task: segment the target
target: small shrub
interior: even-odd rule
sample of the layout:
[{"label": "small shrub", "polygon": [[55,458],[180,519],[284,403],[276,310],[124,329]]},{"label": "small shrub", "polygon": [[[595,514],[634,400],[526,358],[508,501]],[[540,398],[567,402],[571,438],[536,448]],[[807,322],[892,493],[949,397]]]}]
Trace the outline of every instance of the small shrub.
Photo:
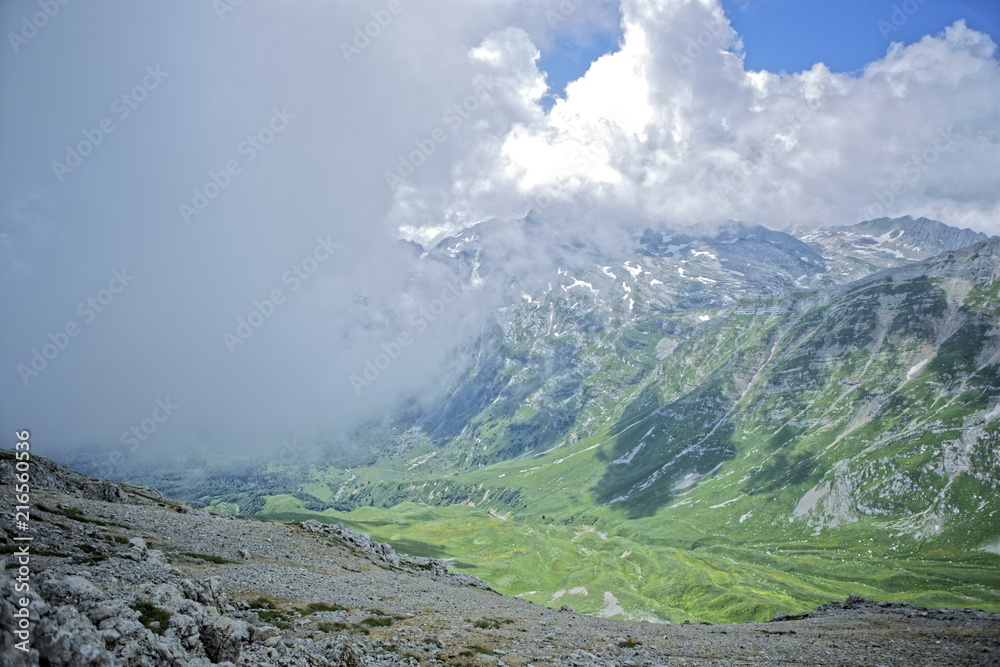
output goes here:
[{"label": "small shrub", "polygon": [[263,610],[257,612],[259,619],[270,623],[274,623],[277,621],[287,621],[287,617],[286,612],[279,610]]},{"label": "small shrub", "polygon": [[261,596],[254,600],[248,601],[248,603],[251,609],[276,609],[276,605],[266,597]]},{"label": "small shrub", "polygon": [[385,627],[393,625],[394,621],[393,618],[386,616],[371,616],[362,620],[361,623],[370,627]]},{"label": "small shrub", "polygon": [[347,624],[339,622],[320,622],[318,625],[318,629],[323,632],[328,633],[333,632],[339,630],[347,630],[351,627]]},{"label": "small shrub", "polygon": [[[132,608],[140,612],[140,616],[139,620],[142,625],[159,635],[163,635],[167,628],[171,617],[171,613],[148,602],[138,602]],[[152,627],[155,622],[159,625],[156,627]]]},{"label": "small shrub", "polygon": [[300,608],[299,611],[302,616],[306,616],[316,612],[323,612],[346,611],[348,608],[338,604],[330,604],[319,602],[317,603],[310,603],[304,608]]}]

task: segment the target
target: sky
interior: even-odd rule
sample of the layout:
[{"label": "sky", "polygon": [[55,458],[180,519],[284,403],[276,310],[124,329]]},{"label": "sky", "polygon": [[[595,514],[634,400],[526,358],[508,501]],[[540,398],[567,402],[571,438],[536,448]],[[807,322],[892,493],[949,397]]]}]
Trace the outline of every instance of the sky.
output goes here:
[{"label": "sky", "polygon": [[896,0],[839,0],[832,2],[809,0],[726,0],[723,5],[734,28],[742,36],[746,52],[745,63],[747,69],[794,72],[809,69],[817,62],[822,62],[835,72],[857,72],[870,62],[882,58],[891,42],[910,44],[929,34],[934,36],[961,18],[970,28],[989,34],[996,43],[1000,34],[1000,3],[990,0],[917,0],[907,3]]},{"label": "sky", "polygon": [[[43,454],[104,445],[134,456],[189,450],[244,454],[277,452],[288,443],[333,440],[427,386],[463,338],[476,332],[497,298],[490,284],[456,284],[447,267],[426,264],[403,239],[427,245],[483,221],[518,221],[532,211],[542,226],[537,245],[575,235],[613,244],[630,230],[651,226],[711,226],[735,219],[782,229],[847,224],[884,215],[920,215],[1000,234],[1000,71],[997,18],[992,2],[827,2],[682,0],[276,1],[261,3],[125,0],[96,3],[12,0],[0,4],[0,286],[0,430],[31,429]],[[354,381],[380,353],[392,358],[365,386]],[[914,9],[894,18],[892,4]]]}]

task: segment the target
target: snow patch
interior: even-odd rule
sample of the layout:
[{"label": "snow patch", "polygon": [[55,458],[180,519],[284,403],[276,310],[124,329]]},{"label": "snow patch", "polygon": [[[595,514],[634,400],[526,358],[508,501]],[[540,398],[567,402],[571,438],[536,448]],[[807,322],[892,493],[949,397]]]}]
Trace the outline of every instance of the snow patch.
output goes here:
[{"label": "snow patch", "polygon": [[987,413],[984,417],[985,422],[989,422],[999,416],[1000,416],[1000,402],[998,405],[992,409],[989,413]]},{"label": "snow patch", "polygon": [[617,276],[614,274],[610,272],[610,266],[604,266],[606,267],[601,267],[602,271],[608,276],[615,280],[617,280]]},{"label": "snow patch", "polygon": [[631,275],[634,280],[643,270],[641,266],[637,264],[638,265],[634,268],[627,262],[622,265]]},{"label": "snow patch", "polygon": [[698,316],[698,319],[703,322],[711,320],[711,316],[703,314],[703,315]]},{"label": "snow patch", "polygon": [[743,515],[739,518],[739,523],[743,523],[744,521],[752,516],[752,509],[751,511]]},{"label": "snow patch", "polygon": [[930,359],[926,359],[913,366],[909,369],[906,375],[906,381],[908,381],[922,369],[926,366]]},{"label": "snow patch", "polygon": [[578,286],[582,286],[588,288],[595,296],[600,292],[594,288],[591,283],[587,282],[574,278],[574,282],[567,286],[563,286],[563,290],[564,292]]}]

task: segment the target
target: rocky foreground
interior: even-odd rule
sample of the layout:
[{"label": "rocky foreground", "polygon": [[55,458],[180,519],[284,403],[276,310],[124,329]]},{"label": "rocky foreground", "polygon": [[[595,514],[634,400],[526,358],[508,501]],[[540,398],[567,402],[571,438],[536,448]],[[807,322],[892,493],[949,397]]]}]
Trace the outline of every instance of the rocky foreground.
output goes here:
[{"label": "rocky foreground", "polygon": [[[148,488],[87,478],[40,457],[32,457],[31,519],[27,531],[13,530],[5,519],[2,552],[6,574],[0,581],[0,665],[294,665],[354,667],[364,665],[768,665],[1000,665],[1000,616],[969,610],[935,610],[852,597],[801,614],[776,616],[772,622],[731,625],[676,625],[597,618],[543,607],[496,593],[487,584],[466,574],[449,572],[444,561],[400,556],[390,547],[348,529],[316,522],[273,524],[214,515],[167,498]],[[14,470],[12,452],[0,449],[0,498],[14,510]],[[17,590],[19,534],[30,534],[30,593]],[[16,649],[19,607],[27,595],[30,652]]]}]

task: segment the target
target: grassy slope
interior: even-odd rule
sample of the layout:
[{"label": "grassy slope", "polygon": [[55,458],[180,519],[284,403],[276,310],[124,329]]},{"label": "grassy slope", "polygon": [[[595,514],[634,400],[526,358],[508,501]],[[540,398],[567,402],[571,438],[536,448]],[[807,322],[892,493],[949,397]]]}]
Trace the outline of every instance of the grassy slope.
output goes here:
[{"label": "grassy slope", "polygon": [[[685,340],[661,363],[652,352],[661,337],[639,332],[583,336],[576,349],[562,348],[567,358],[595,369],[568,396],[531,365],[539,344],[517,341],[516,364],[497,364],[486,407],[447,442],[419,441],[403,458],[367,468],[319,471],[305,490],[326,502],[355,500],[373,506],[323,514],[325,520],[342,520],[410,554],[455,558],[455,566],[482,577],[503,592],[591,613],[601,613],[611,592],[630,616],[718,621],[764,620],[778,611],[800,610],[850,593],[928,605],[1000,609],[1000,556],[980,549],[1000,541],[996,422],[978,425],[978,443],[969,440],[970,419],[997,403],[1000,381],[986,359],[992,352],[989,323],[996,320],[997,283],[975,286],[960,299],[932,279],[868,282],[799,317],[733,315],[716,319]],[[302,504],[292,496],[272,496],[264,509],[276,517],[301,516]],[[573,418],[554,435],[546,434],[545,421],[583,392],[591,398],[568,411]],[[830,491],[802,511],[802,498],[811,490]],[[837,505],[837,490],[851,498],[851,508]]]}]

